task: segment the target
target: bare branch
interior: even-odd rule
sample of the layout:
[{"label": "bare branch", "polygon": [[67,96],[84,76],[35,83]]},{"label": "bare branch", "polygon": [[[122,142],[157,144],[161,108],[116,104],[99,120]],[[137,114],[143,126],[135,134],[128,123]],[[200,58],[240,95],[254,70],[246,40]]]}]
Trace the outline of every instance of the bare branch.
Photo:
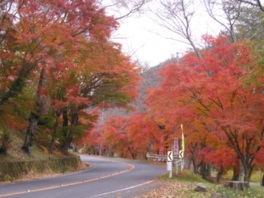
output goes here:
[{"label": "bare branch", "polygon": [[[237,21],[240,15],[241,11],[241,2],[236,0],[221,0],[221,2],[220,2],[216,0],[203,0],[206,9],[210,17],[222,26],[223,26],[228,33],[233,42],[237,40],[236,38],[235,29],[235,24]],[[221,16],[216,14],[220,12],[221,10]]]},{"label": "bare branch", "polygon": [[187,0],[189,1],[183,0],[160,0],[160,2],[159,9],[153,11],[153,12],[157,19],[156,23],[162,27],[186,40],[187,42],[192,48],[197,55],[197,56],[201,58],[201,55],[193,39],[191,26],[191,22],[195,12],[194,11],[194,4],[193,0]]},{"label": "bare branch", "polygon": [[[149,0],[109,0],[101,0],[101,4],[102,4],[104,9],[111,10],[115,13],[114,16],[116,20],[120,20],[128,17],[136,13],[140,13],[142,10],[144,5],[151,1]],[[107,1],[107,5],[106,3]]]}]

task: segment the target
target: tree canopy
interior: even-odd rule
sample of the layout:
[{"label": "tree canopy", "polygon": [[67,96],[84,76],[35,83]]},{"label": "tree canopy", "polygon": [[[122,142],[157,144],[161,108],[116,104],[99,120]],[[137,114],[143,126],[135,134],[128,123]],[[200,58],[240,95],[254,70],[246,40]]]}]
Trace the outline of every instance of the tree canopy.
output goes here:
[{"label": "tree canopy", "polygon": [[[122,54],[120,45],[111,41],[110,37],[112,33],[118,26],[118,22],[112,17],[106,16],[105,10],[99,7],[96,0],[52,1],[48,0],[38,1],[6,1],[1,7],[1,41],[0,106],[2,118],[14,117],[11,121],[3,123],[2,128],[15,126],[13,121],[24,115],[21,119],[21,130],[28,124],[23,150],[29,153],[31,152],[32,142],[36,133],[39,120],[46,114],[55,112],[49,116],[56,120],[54,128],[60,123],[62,134],[60,140],[65,151],[73,138],[74,133],[79,134],[81,124],[86,118],[94,123],[94,116],[84,116],[92,114],[86,109],[95,107],[104,108],[116,105],[125,106],[137,96],[135,88],[139,79],[137,67],[129,58]],[[24,114],[20,113],[21,107],[26,104],[29,109],[24,109]],[[54,132],[51,137],[58,138],[58,133]],[[18,108],[20,115],[16,113]]]}]

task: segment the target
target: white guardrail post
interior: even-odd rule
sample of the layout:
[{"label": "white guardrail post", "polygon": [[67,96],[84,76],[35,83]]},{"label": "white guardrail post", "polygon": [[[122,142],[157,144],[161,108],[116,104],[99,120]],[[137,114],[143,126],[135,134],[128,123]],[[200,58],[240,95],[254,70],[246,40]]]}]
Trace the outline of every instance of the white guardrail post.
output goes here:
[{"label": "white guardrail post", "polygon": [[175,155],[171,154],[173,153],[172,151],[168,151],[168,155],[149,154],[149,153],[145,156],[149,159],[151,159],[162,162],[166,162],[166,167],[169,172],[170,170],[170,178],[172,177],[173,161],[174,163],[174,164],[176,168],[176,175],[178,175],[178,169],[180,165],[182,169],[182,159],[179,159],[179,155]]}]

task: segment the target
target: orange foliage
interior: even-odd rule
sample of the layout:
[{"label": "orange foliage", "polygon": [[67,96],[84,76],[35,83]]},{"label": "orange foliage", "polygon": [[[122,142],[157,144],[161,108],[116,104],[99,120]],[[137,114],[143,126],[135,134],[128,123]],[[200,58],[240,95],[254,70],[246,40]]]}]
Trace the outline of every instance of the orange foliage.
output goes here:
[{"label": "orange foliage", "polygon": [[[181,60],[180,64],[171,64],[161,71],[161,75],[164,79],[160,89],[152,90],[148,95],[149,112],[156,121],[162,124],[169,129],[171,136],[181,123],[185,125],[185,131],[187,148],[190,149],[193,144],[198,143],[200,149],[204,151],[206,146],[207,162],[213,162],[216,153],[224,152],[230,149],[243,161],[245,168],[252,168],[254,155],[258,153],[263,146],[263,133],[264,125],[263,121],[264,101],[263,94],[259,88],[255,86],[245,88],[242,83],[242,77],[250,72],[252,68],[256,63],[256,58],[252,50],[247,43],[229,43],[225,36],[220,36],[216,38],[210,37],[205,37],[205,41],[208,41],[208,48],[201,52],[202,58],[197,57],[192,53],[188,54]],[[232,157],[229,162],[219,161],[215,163],[219,165],[228,164],[232,164]]]}]

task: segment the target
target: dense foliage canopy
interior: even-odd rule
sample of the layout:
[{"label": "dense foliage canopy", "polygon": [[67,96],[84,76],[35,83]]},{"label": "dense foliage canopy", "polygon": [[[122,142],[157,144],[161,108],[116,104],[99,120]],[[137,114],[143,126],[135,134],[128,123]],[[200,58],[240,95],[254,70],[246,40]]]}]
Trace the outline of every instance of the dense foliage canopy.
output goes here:
[{"label": "dense foliage canopy", "polygon": [[27,127],[24,144],[22,149],[30,154],[32,147],[32,142],[38,129],[37,125],[45,125],[47,140],[51,138],[50,152],[58,138],[62,146],[62,150],[66,152],[73,139],[79,137],[92,125],[96,118],[96,114],[91,109],[97,107],[104,108],[115,105],[125,106],[135,97],[138,78],[136,66],[128,58],[122,54],[120,45],[109,40],[111,34],[119,25],[113,17],[106,16],[104,9],[99,8],[96,1],[90,0],[64,1],[52,1],[48,0],[34,1],[6,1],[1,4],[1,52],[0,89],[1,129],[5,134],[9,128],[23,130]]}]

